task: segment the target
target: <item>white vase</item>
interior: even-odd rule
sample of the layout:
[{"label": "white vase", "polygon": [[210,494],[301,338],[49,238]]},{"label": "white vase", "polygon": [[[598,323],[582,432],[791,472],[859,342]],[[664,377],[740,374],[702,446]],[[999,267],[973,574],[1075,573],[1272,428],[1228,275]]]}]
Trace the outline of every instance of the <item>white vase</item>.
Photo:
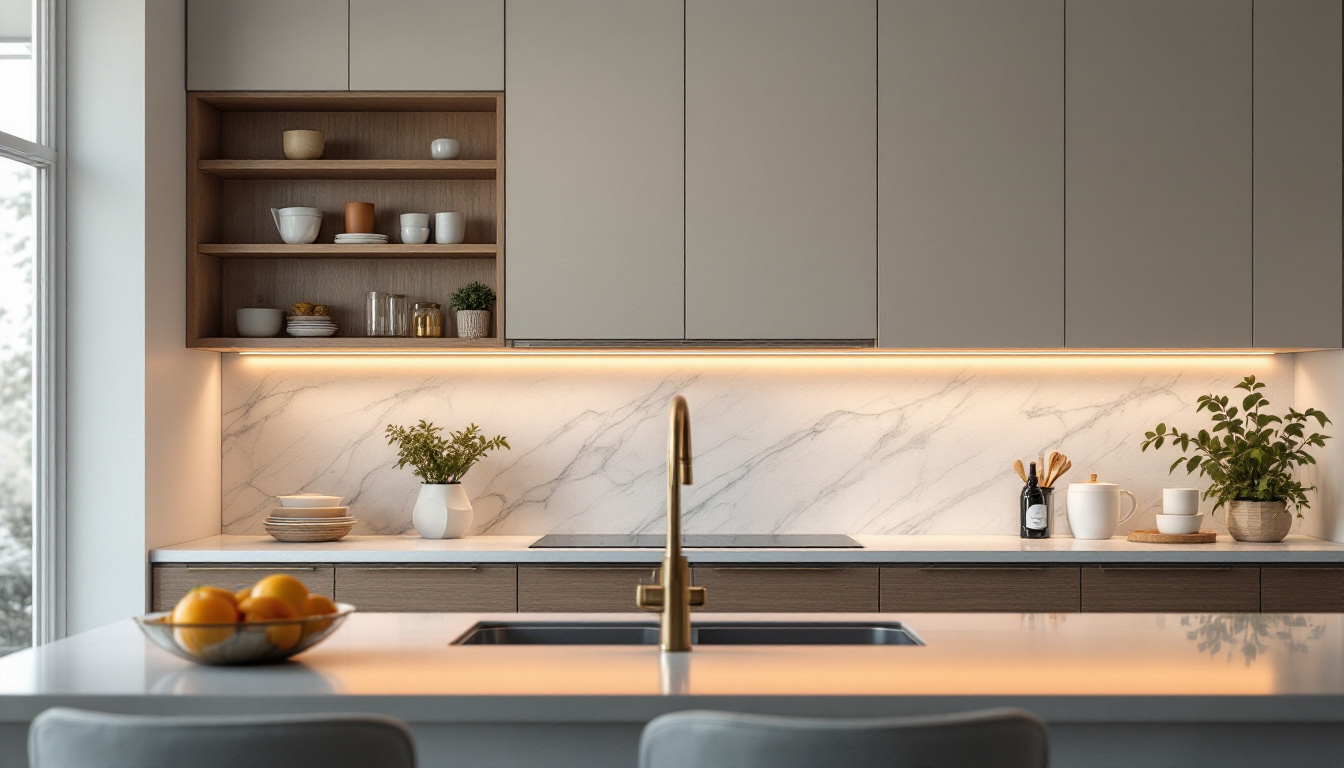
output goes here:
[{"label": "white vase", "polygon": [[459,338],[481,338],[487,335],[489,328],[490,310],[461,310],[456,313]]},{"label": "white vase", "polygon": [[473,520],[473,509],[468,495],[460,483],[446,484],[422,484],[413,511],[413,525],[421,536],[428,539],[450,539],[463,537]]}]

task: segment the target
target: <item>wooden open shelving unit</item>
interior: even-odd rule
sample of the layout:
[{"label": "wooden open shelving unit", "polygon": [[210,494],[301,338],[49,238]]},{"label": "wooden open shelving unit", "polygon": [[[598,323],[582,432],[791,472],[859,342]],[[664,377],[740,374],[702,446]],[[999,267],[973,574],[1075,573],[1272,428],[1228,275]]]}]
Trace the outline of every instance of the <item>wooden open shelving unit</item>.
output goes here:
[{"label": "wooden open shelving unit", "polygon": [[[223,352],[420,351],[504,347],[503,95],[499,93],[196,93],[188,99],[187,347]],[[345,202],[374,202],[376,231],[398,240],[400,213],[454,210],[466,214],[466,243],[451,245],[351,245],[332,242],[342,229]],[[432,300],[444,306],[444,339],[365,337],[364,298],[372,290],[406,293],[409,303]],[[327,304],[341,329],[329,338],[238,338],[234,311],[243,307],[286,308],[299,300]],[[455,289],[477,279],[497,291],[489,338],[456,339],[454,318],[446,303]],[[269,210],[296,205],[320,207],[325,214],[317,242],[306,246],[281,243]],[[322,160],[296,161],[283,158],[282,131],[299,128],[321,130],[327,137]],[[456,138],[463,144],[459,160],[430,160],[429,142],[440,137]]]}]

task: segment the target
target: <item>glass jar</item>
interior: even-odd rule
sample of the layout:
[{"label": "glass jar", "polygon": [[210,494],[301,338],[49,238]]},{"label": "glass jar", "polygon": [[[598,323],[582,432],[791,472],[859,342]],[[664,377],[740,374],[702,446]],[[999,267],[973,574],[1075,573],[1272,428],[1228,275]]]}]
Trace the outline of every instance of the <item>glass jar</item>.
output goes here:
[{"label": "glass jar", "polygon": [[442,317],[440,304],[431,302],[419,302],[414,304],[413,325],[413,336],[418,337],[442,337]]},{"label": "glass jar", "polygon": [[410,336],[410,323],[407,298],[404,294],[387,294],[387,323],[389,336],[405,337]]},{"label": "glass jar", "polygon": [[370,337],[380,337],[392,335],[389,327],[388,302],[388,294],[377,291],[372,291],[367,293],[366,310],[366,335]]}]

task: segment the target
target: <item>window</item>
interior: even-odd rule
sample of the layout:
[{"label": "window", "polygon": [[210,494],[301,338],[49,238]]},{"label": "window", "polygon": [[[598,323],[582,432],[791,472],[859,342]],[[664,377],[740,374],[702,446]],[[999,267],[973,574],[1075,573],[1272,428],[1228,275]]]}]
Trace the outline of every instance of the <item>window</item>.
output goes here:
[{"label": "window", "polygon": [[54,538],[49,532],[55,513],[48,481],[55,414],[46,414],[57,400],[49,392],[55,355],[52,308],[55,304],[54,203],[58,169],[52,117],[51,38],[53,11],[46,0],[0,0],[0,656],[52,636],[60,629],[51,609],[34,596],[43,594],[55,580]]}]

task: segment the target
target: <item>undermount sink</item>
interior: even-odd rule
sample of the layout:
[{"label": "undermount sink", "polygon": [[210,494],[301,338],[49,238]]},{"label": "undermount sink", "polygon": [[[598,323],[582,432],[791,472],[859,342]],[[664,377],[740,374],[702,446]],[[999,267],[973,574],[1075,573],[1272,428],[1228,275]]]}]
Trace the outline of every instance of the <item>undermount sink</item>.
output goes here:
[{"label": "undermount sink", "polygon": [[[924,642],[901,622],[705,622],[692,625],[693,645],[880,646],[922,646]],[[659,641],[658,624],[643,622],[505,622],[480,622],[454,641],[452,645],[539,645],[582,646],[657,645]]]}]

